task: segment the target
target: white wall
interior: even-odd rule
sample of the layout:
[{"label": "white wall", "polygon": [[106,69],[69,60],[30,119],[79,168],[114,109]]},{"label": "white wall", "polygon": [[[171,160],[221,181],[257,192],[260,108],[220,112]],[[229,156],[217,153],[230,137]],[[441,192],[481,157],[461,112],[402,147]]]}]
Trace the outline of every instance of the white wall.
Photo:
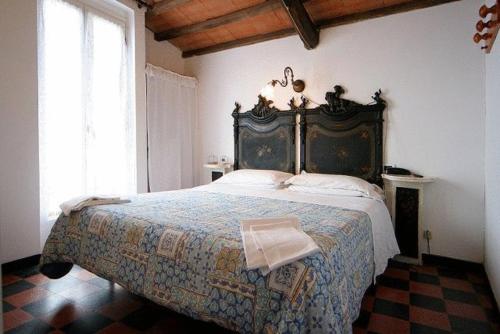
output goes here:
[{"label": "white wall", "polygon": [[[40,253],[48,231],[40,231],[38,150],[37,61],[37,0],[7,0],[2,2],[0,14],[0,176],[0,261],[3,263]],[[136,91],[135,96],[137,132],[137,162],[138,192],[147,191],[147,169],[145,75],[145,34],[144,9],[138,9],[133,0],[118,0],[134,10],[134,37],[136,42],[135,59],[136,64],[135,73]]]},{"label": "white wall", "polygon": [[[471,41],[473,30],[472,19],[476,17],[481,1],[475,0],[455,3],[372,20],[321,31],[319,47],[308,52],[296,36],[188,59],[186,63],[186,74],[199,78],[199,95],[201,150],[200,160],[205,161],[210,153],[233,155],[233,134],[231,114],[235,101],[241,102],[244,110],[250,109],[257,101],[257,94],[269,80],[281,78],[284,66],[291,65],[297,78],[305,79],[306,85],[305,95],[323,104],[325,91],[332,89],[334,84],[342,84],[347,90],[346,97],[367,104],[374,91],[381,87],[389,105],[385,114],[386,128],[385,163],[408,168],[420,174],[437,177],[438,181],[427,188],[424,221],[432,231],[431,252],[435,254],[479,262],[483,262],[484,216],[484,125],[485,112],[484,89],[484,55]],[[292,91],[288,89],[278,89],[275,100],[278,107],[285,108]],[[199,171],[205,183],[209,181],[209,174],[200,167]]]},{"label": "white wall", "polygon": [[485,153],[485,185],[486,213],[485,244],[485,265],[492,289],[496,297],[498,303],[500,300],[500,197],[500,133],[499,129],[500,123],[500,45],[499,47],[500,40],[497,40],[492,53],[486,56],[486,130]]},{"label": "white wall", "polygon": [[154,33],[147,29],[146,30],[146,62],[180,74],[184,74],[185,61],[182,57],[182,52],[176,47],[167,41],[158,42],[154,40]]},{"label": "white wall", "polygon": [[37,2],[33,0],[9,0],[2,1],[0,13],[0,165],[0,255],[2,263],[39,253],[40,249],[39,234],[40,230],[39,221],[38,126],[37,103],[38,99],[37,76]]}]

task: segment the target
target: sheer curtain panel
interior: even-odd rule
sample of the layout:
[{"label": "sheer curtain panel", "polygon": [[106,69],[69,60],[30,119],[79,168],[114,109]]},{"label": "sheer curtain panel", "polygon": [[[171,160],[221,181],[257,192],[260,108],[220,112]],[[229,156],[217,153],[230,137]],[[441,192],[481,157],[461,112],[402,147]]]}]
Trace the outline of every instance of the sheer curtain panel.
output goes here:
[{"label": "sheer curtain panel", "polygon": [[162,191],[193,187],[195,185],[196,153],[197,144],[196,140],[197,116],[197,82],[195,78],[183,76],[148,64],[146,70],[147,86],[148,148],[148,157],[149,187],[150,191]]},{"label": "sheer curtain panel", "polygon": [[41,220],[43,225],[58,215],[60,203],[73,197],[88,194],[128,194],[136,192],[135,113],[130,102],[130,94],[133,84],[129,79],[128,48],[126,41],[126,23],[76,1],[50,0],[39,0],[39,124]]}]

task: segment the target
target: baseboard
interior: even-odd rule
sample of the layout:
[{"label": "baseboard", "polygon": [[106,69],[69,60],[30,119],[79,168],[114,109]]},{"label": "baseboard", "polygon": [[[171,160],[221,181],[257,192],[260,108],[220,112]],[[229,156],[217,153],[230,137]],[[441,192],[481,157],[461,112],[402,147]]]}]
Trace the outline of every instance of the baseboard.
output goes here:
[{"label": "baseboard", "polygon": [[468,271],[484,271],[484,267],[483,264],[474,262],[457,259],[441,256],[429,254],[422,254],[422,260],[423,264],[428,265],[433,265],[446,267]]},{"label": "baseboard", "polygon": [[41,255],[37,254],[32,256],[24,258],[10,262],[2,264],[2,274],[10,273],[18,270],[37,265],[39,263]]}]

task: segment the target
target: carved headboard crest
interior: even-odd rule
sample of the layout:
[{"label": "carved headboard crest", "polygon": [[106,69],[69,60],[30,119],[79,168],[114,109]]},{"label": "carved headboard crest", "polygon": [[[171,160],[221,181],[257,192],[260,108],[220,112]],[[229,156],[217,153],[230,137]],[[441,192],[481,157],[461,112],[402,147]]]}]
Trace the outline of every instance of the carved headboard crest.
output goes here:
[{"label": "carved headboard crest", "polygon": [[235,107],[232,113],[233,116],[238,114],[240,112],[241,108],[241,104],[240,104],[237,102],[235,102]]},{"label": "carved headboard crest", "polygon": [[[341,97],[345,92],[344,88],[339,85],[336,85],[333,92],[327,92],[325,96],[325,100],[327,101],[327,104],[323,104],[318,107],[324,113],[332,115],[344,113],[348,113],[352,112],[362,106],[364,106],[353,101],[341,98]],[[381,90],[378,90],[372,97],[377,104],[384,104],[385,106],[385,101],[380,97],[381,93]]]},{"label": "carved headboard crest", "polygon": [[252,117],[257,120],[268,120],[275,116],[275,114],[280,111],[276,107],[272,106],[273,102],[272,100],[268,100],[263,96],[259,94],[258,97],[258,103],[254,105],[254,107],[250,110],[249,111]]}]

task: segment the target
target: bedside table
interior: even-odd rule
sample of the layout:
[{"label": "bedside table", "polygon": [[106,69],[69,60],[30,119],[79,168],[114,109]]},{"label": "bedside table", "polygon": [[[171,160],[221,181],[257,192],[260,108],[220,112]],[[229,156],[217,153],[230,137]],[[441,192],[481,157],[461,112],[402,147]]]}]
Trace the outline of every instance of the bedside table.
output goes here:
[{"label": "bedside table", "polygon": [[211,177],[212,181],[214,181],[221,177],[225,174],[230,172],[233,171],[233,165],[231,164],[204,164],[204,168],[209,169],[211,172]]},{"label": "bedside table", "polygon": [[424,185],[434,182],[436,178],[426,177],[418,177],[403,175],[399,175],[381,174],[384,182],[387,203],[395,230],[396,238],[401,251],[401,255],[397,255],[396,259],[403,262],[417,264],[421,264],[422,245],[420,241],[423,237],[423,230],[422,226],[424,189]]}]

